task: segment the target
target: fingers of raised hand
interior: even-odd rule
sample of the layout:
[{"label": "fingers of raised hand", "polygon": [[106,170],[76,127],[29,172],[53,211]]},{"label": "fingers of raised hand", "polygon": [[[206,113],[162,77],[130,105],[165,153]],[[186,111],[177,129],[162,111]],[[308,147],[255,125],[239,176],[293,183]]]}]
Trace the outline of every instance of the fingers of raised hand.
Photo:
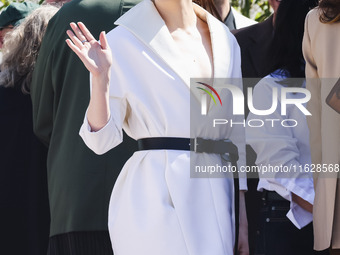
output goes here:
[{"label": "fingers of raised hand", "polygon": [[77,24],[85,38],[86,38],[86,40],[90,42],[94,40],[96,41],[96,40],[87,28],[82,22],[78,22]]},{"label": "fingers of raised hand", "polygon": [[110,49],[107,39],[105,31],[102,31],[100,34],[99,38],[101,46],[103,50],[110,50]]},{"label": "fingers of raised hand", "polygon": [[74,44],[81,48],[81,47],[84,43],[84,42],[88,41],[87,39],[80,30],[77,25],[73,22],[69,24],[70,25],[73,31],[69,30],[67,30],[67,33]]},{"label": "fingers of raised hand", "polygon": [[86,42],[96,41],[95,39],[86,27],[82,22],[78,22],[76,25],[73,21],[70,25],[75,35],[82,44],[83,44]]},{"label": "fingers of raised hand", "polygon": [[[72,43],[70,42],[72,45],[72,46],[76,46],[77,49],[81,48],[83,45],[76,35],[70,30],[66,30],[68,31],[66,32],[69,38],[71,39]],[[69,39],[66,41],[70,41]]]},{"label": "fingers of raised hand", "polygon": [[69,39],[67,39],[66,42],[71,49],[72,50],[80,57],[81,57],[81,51],[74,43],[72,39],[72,41]]}]

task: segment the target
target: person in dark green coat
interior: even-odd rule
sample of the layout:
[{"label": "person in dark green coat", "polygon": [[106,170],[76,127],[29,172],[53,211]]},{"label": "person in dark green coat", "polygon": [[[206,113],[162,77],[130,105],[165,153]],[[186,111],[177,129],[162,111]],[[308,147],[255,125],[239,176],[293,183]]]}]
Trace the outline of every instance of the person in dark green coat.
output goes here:
[{"label": "person in dark green coat", "polygon": [[32,78],[31,93],[33,108],[33,116],[34,132],[44,144],[48,146],[47,167],[49,196],[51,215],[50,238],[48,254],[73,255],[100,255],[113,254],[107,229],[109,200],[114,183],[123,165],[131,155],[136,148],[135,142],[126,137],[125,142],[120,146],[101,156],[94,154],[84,143],[78,133],[83,122],[83,118],[89,99],[89,73],[78,58],[69,48],[65,42],[67,37],[66,32],[71,22],[83,21],[98,39],[100,31],[109,31],[114,28],[114,21],[136,4],[139,0],[73,0],[63,6],[59,12],[52,18],[45,34]]}]

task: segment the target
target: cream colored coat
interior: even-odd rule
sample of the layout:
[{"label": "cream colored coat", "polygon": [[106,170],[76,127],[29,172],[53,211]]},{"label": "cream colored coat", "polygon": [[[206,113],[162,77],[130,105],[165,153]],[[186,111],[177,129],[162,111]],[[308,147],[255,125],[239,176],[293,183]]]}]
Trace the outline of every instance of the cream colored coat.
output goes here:
[{"label": "cream colored coat", "polygon": [[[312,159],[313,164],[327,164],[328,169],[336,164],[340,163],[340,115],[330,108],[325,102],[326,98],[334,84],[340,75],[340,23],[332,24],[324,24],[319,21],[319,10],[314,8],[307,16],[305,23],[305,32],[303,42],[303,51],[306,62],[307,89],[311,91],[312,97],[308,105],[309,110],[313,115],[307,119],[310,131],[310,140]],[[340,183],[338,177],[339,173],[315,174],[315,189],[316,195],[314,205],[313,217],[314,225],[314,237],[315,241],[314,248],[317,250],[327,249],[331,244],[334,249],[340,249]]]}]

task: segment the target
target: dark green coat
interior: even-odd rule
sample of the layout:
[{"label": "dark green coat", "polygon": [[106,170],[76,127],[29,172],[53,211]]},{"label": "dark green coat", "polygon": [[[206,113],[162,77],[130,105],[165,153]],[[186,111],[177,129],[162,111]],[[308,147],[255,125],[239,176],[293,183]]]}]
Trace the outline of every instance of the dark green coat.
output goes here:
[{"label": "dark green coat", "polygon": [[109,201],[112,188],[122,166],[135,149],[135,141],[125,138],[125,142],[121,145],[102,156],[97,155],[87,148],[78,133],[83,121],[84,115],[89,102],[89,73],[75,54],[70,50],[65,41],[67,37],[66,30],[70,28],[68,23],[82,21],[97,39],[100,32],[104,30],[107,32],[114,28],[114,23],[116,19],[136,4],[138,0],[74,0],[64,5],[60,11],[51,19],[40,50],[33,77],[31,91],[33,106],[33,114],[34,130],[36,134],[48,147],[47,169],[48,173],[48,182],[51,216],[51,236],[74,231],[84,231],[107,230]]}]

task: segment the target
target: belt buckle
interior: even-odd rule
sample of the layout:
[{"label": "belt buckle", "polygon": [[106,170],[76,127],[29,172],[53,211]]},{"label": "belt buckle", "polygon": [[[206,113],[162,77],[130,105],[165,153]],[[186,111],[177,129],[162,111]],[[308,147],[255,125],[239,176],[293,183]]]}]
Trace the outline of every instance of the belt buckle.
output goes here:
[{"label": "belt buckle", "polygon": [[[194,152],[198,152],[196,153],[203,152],[199,150],[198,147],[204,139],[199,137],[194,137],[196,138],[191,139],[191,143],[189,144],[190,146],[190,150]],[[194,144],[191,144],[192,143]]]},{"label": "belt buckle", "polygon": [[220,154],[222,159],[226,162],[230,162],[231,164],[231,161],[229,153],[223,153],[225,154]]},{"label": "belt buckle", "polygon": [[237,146],[233,144],[233,142],[229,139],[224,139],[223,141],[227,143],[231,143],[234,148],[234,152],[228,152],[228,157],[230,161],[232,164],[236,164],[236,163],[239,159],[238,150]]},{"label": "belt buckle", "polygon": [[193,149],[194,152],[198,152],[197,148],[199,144],[199,140],[202,138],[195,137],[193,141],[194,142]]},{"label": "belt buckle", "polygon": [[[231,163],[230,153],[226,152],[224,153],[222,153],[220,154],[223,161],[224,160],[226,162],[227,162]],[[227,143],[231,142],[231,140],[229,139],[223,139],[222,142]]]}]

